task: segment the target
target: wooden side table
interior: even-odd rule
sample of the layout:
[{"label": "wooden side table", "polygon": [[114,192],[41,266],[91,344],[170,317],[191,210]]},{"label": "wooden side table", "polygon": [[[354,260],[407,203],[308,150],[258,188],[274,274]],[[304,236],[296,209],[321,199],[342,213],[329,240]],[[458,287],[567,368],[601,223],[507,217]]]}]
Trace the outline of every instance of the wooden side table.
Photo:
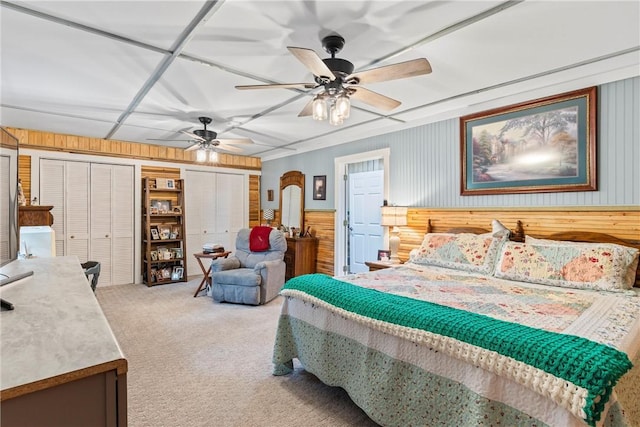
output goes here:
[{"label": "wooden side table", "polygon": [[374,271],[389,268],[393,266],[401,265],[399,264],[394,264],[390,262],[376,261],[366,261],[365,263],[368,267],[370,271]]},{"label": "wooden side table", "polygon": [[214,260],[218,258],[227,258],[231,251],[226,251],[225,252],[207,253],[202,253],[204,252],[194,254],[195,259],[196,258],[201,269],[204,274],[204,276],[197,289],[194,295],[195,298],[202,289],[204,284],[207,283],[208,286],[211,286],[211,280],[210,276],[211,266],[210,264],[207,270],[203,264],[203,260],[206,259]]}]

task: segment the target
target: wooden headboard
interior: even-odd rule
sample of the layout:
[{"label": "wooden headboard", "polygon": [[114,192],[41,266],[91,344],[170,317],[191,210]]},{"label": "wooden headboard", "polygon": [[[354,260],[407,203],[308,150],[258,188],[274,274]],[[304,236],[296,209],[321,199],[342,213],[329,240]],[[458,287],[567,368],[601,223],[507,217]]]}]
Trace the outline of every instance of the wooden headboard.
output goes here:
[{"label": "wooden headboard", "polygon": [[[487,229],[480,227],[465,226],[463,227],[453,227],[446,230],[447,233],[465,233],[482,234],[491,232],[492,230]],[[525,236],[522,222],[518,220],[515,229],[511,231],[510,240],[520,242],[524,242]],[[433,227],[430,219],[428,219],[427,224],[426,233],[433,233]]]}]

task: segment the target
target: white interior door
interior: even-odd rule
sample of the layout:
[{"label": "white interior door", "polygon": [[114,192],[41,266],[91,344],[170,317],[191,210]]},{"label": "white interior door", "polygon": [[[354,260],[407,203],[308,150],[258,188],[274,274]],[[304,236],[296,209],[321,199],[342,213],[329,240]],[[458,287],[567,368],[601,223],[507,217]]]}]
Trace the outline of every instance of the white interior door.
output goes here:
[{"label": "white interior door", "polygon": [[377,260],[377,249],[383,249],[383,230],[380,224],[380,208],[383,204],[384,176],[384,170],[350,173],[348,179],[349,208],[348,212],[349,222],[348,244],[349,248],[349,273],[367,272],[369,268],[365,265],[365,261]]},{"label": "white interior door", "polygon": [[[377,161],[381,162],[381,166],[370,170],[383,169],[383,198],[388,200],[389,184],[389,168],[390,148],[386,148],[367,152],[363,152],[341,157],[334,158],[335,186],[334,200],[336,208],[335,222],[334,263],[334,275],[339,276],[346,274],[349,270],[349,252],[347,243],[349,238],[349,226],[348,222],[349,202],[348,173],[349,165],[370,161]],[[375,209],[379,211],[382,203]],[[377,250],[375,256],[377,258]]]}]

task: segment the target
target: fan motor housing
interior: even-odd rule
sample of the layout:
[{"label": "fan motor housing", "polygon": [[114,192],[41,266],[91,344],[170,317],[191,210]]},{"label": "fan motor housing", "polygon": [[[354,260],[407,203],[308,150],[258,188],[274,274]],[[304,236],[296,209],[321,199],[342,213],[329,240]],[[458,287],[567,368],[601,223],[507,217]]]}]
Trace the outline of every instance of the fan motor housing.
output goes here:
[{"label": "fan motor housing", "polygon": [[344,59],[338,58],[326,58],[322,60],[325,64],[336,76],[345,77],[353,73],[354,65],[350,62]]},{"label": "fan motor housing", "polygon": [[199,129],[193,131],[194,134],[208,141],[215,139],[217,136],[217,132],[206,129]]}]

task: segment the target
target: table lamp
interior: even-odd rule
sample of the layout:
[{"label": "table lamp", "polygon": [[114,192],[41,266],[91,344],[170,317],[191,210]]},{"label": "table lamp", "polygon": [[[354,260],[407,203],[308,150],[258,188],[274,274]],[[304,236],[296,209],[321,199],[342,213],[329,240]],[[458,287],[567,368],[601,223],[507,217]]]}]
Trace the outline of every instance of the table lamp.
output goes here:
[{"label": "table lamp", "polygon": [[407,226],[407,207],[389,206],[382,206],[381,211],[381,225],[384,226],[391,227],[390,231],[389,246],[391,263],[398,264],[401,262],[398,256],[398,250],[400,243],[399,233],[400,231],[398,226]]},{"label": "table lamp", "polygon": [[263,219],[266,220],[268,226],[272,225],[271,224],[271,222],[274,218],[274,210],[271,208],[267,208],[263,210]]}]

